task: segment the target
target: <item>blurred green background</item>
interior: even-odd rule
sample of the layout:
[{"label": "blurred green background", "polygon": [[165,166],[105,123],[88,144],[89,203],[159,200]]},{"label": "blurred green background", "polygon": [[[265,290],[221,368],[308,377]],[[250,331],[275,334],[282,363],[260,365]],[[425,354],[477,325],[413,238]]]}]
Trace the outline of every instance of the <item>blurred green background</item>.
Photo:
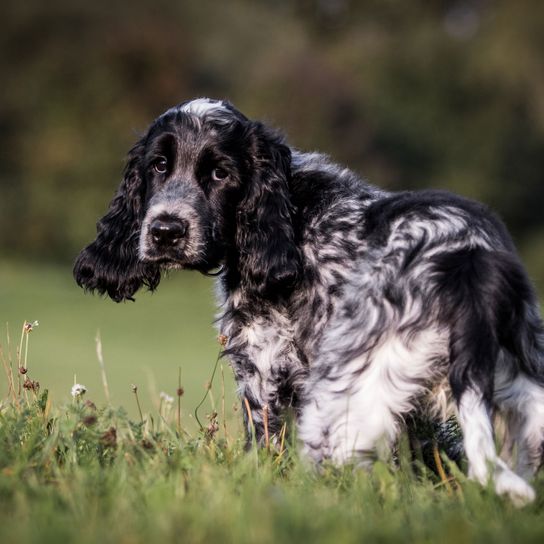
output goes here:
[{"label": "blurred green background", "polygon": [[113,399],[134,410],[129,383],[139,383],[149,408],[157,398],[147,390],[175,392],[178,365],[183,367],[187,409],[194,407],[211,372],[217,349],[213,327],[213,286],[209,279],[181,272],[163,281],[156,295],[141,294],[135,303],[120,304],[84,295],[71,281],[71,263],[82,246],[93,238],[95,221],[102,215],[120,179],[125,153],[153,118],[175,103],[200,95],[228,99],[248,115],[282,128],[296,148],[322,150],[376,184],[389,189],[444,188],[487,202],[499,212],[511,230],[540,294],[544,290],[544,3],[540,0],[424,0],[307,0],[157,1],[3,0],[0,24],[0,68],[2,75],[0,113],[0,320],[10,324],[12,339],[18,337],[22,319],[40,320],[40,327],[32,334],[30,356],[32,374],[61,398],[68,398],[74,372],[96,400],[103,398],[94,346],[95,331],[100,328]]}]

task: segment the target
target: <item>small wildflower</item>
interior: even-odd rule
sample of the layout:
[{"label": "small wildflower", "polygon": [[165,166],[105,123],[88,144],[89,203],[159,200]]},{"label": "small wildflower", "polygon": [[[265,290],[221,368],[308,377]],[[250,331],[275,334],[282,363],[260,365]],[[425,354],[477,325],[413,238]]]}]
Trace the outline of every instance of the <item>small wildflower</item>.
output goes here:
[{"label": "small wildflower", "polygon": [[225,347],[228,341],[228,337],[225,335],[222,334],[218,336],[218,340],[219,344],[223,347]]},{"label": "small wildflower", "polygon": [[91,410],[96,411],[96,406],[92,401],[88,400],[86,401],[85,401],[84,405]]},{"label": "small wildflower", "polygon": [[110,427],[110,429],[101,435],[100,440],[101,444],[106,447],[115,448],[117,444],[117,432],[115,427]]},{"label": "small wildflower", "polygon": [[82,396],[86,393],[87,389],[84,385],[75,383],[72,387],[71,390],[71,394],[74,398],[78,398]]},{"label": "small wildflower", "polygon": [[34,381],[27,378],[23,383],[23,387],[24,389],[33,391],[37,393],[39,390],[40,385],[38,381]]},{"label": "small wildflower", "polygon": [[161,392],[159,396],[160,396],[161,403],[162,402],[167,405],[170,405],[174,403],[174,398],[166,393],[165,392]]},{"label": "small wildflower", "polygon": [[179,397],[183,396],[184,392],[184,388],[182,387],[178,387],[176,391],[177,396]]},{"label": "small wildflower", "polygon": [[26,333],[30,333],[35,327],[39,326],[39,322],[37,320],[32,322],[26,322],[26,320],[24,326],[24,330]]},{"label": "small wildflower", "polygon": [[137,393],[138,389],[137,385],[133,384],[131,384],[131,388],[133,393]]},{"label": "small wildflower", "polygon": [[19,373],[23,375],[25,375],[28,371],[28,369],[22,366],[20,366],[19,369]]},{"label": "small wildflower", "polygon": [[215,434],[219,431],[219,425],[217,419],[218,415],[216,411],[214,411],[207,416],[210,422],[208,426],[205,431],[206,438],[210,440],[214,438]]},{"label": "small wildflower", "polygon": [[154,449],[154,445],[153,444],[150,440],[146,439],[142,439],[141,444],[144,449],[148,450],[152,450]]},{"label": "small wildflower", "polygon": [[97,417],[94,415],[92,414],[85,417],[84,417],[82,421],[85,426],[89,427],[93,425],[97,422]]}]

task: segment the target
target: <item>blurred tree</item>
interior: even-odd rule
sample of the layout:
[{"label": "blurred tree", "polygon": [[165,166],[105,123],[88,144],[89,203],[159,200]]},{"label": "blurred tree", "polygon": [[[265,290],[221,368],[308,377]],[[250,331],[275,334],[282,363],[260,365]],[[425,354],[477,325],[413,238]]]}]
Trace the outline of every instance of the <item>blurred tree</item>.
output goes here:
[{"label": "blurred tree", "polygon": [[31,258],[72,259],[80,246],[94,236],[93,225],[119,181],[123,157],[137,135],[159,112],[184,99],[205,95],[228,98],[250,116],[262,118],[286,130],[291,144],[304,149],[319,149],[354,168],[376,184],[393,189],[442,187],[485,201],[498,209],[522,246],[529,248],[534,269],[544,278],[544,223],[540,209],[544,200],[544,3],[538,0],[499,1],[487,0],[367,0],[289,0],[176,1],[112,0],[105,5],[74,0],[7,0],[0,26],[0,63],[3,97],[0,106],[0,243],[3,253]]}]

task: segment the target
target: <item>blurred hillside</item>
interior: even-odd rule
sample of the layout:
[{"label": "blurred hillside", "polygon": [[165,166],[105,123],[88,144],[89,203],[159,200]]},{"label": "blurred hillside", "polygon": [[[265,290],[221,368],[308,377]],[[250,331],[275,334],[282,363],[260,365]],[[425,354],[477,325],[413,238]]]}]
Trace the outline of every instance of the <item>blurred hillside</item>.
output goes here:
[{"label": "blurred hillside", "polygon": [[250,116],[264,119],[285,130],[293,146],[322,150],[361,173],[374,183],[391,189],[441,187],[483,200],[497,209],[513,232],[535,279],[544,287],[544,9],[541,0],[492,1],[322,0],[145,1],[111,0],[107,3],[76,0],[4,0],[0,25],[0,70],[3,75],[0,108],[0,244],[2,256],[70,262],[82,245],[94,237],[94,225],[119,181],[124,155],[136,137],[156,115],[177,102],[203,95],[229,99]]}]

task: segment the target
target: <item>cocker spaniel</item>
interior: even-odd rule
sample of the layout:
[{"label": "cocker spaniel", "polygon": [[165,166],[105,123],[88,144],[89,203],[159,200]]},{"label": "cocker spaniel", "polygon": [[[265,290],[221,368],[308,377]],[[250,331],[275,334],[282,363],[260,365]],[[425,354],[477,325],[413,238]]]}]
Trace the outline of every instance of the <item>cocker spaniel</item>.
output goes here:
[{"label": "cocker spaniel", "polygon": [[[304,453],[315,461],[371,463],[379,444],[393,445],[402,421],[414,411],[455,412],[462,430],[470,476],[485,485],[491,478],[498,493],[508,495],[519,505],[534,499],[534,491],[527,481],[542,462],[544,438],[544,330],[535,293],[503,223],[483,205],[446,192],[432,191],[391,193],[372,186],[350,170],[334,164],[323,154],[299,152],[286,144],[282,136],[261,123],[250,120],[225,101],[198,99],[174,107],[159,117],[130,152],[124,178],[105,216],[97,224],[97,238],[80,253],[73,272],[79,285],[120,301],[131,298],[142,285],[155,290],[163,268],[190,268],[207,274],[218,269],[219,331],[229,339],[226,347],[242,399],[248,400],[257,441],[262,443],[265,431],[278,435],[286,408],[293,408]],[[496,452],[493,423],[495,412],[503,415],[508,433],[503,458]]]}]

